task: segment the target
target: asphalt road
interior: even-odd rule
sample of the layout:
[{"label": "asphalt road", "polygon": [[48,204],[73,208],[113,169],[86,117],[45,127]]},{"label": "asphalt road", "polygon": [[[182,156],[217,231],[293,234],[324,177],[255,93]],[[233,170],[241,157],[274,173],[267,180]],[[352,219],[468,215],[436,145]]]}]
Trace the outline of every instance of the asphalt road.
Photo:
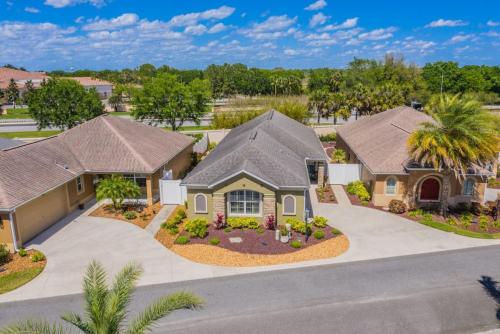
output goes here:
[{"label": "asphalt road", "polygon": [[[143,287],[137,290],[131,309],[132,315],[156,297],[178,290],[189,290],[201,295],[206,301],[204,308],[198,311],[178,311],[161,321],[155,329],[155,333],[390,333],[473,333],[500,327],[500,286],[488,280],[500,280],[500,245],[462,250],[393,258],[269,272]],[[0,323],[5,324],[13,320],[28,317],[37,317],[57,320],[59,314],[69,311],[81,311],[81,296],[74,295],[29,301],[0,304]],[[490,288],[485,289],[480,279]]]}]

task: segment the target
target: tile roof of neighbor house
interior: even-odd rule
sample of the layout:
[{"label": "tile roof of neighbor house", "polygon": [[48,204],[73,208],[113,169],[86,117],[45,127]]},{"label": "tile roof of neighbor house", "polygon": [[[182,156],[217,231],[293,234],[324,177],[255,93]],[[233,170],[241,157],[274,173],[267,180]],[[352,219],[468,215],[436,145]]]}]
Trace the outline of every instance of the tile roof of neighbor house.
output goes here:
[{"label": "tile roof of neighbor house", "polygon": [[[16,81],[25,81],[29,80],[36,81],[40,81],[48,78],[45,72],[32,72],[13,69],[4,67],[0,67],[0,89],[4,89],[7,88],[10,81],[12,78]],[[18,86],[24,86],[24,84],[18,84]]]},{"label": "tile roof of neighbor house", "polygon": [[361,162],[374,174],[406,174],[405,167],[409,159],[407,148],[407,140],[410,134],[416,130],[422,122],[433,121],[429,115],[406,106],[402,106],[360,119],[342,126],[337,130],[337,134],[350,148],[356,155]]},{"label": "tile roof of neighbor house", "polygon": [[0,151],[0,209],[6,210],[14,208],[40,195],[65,183],[86,172],[97,173],[109,173],[113,172],[128,173],[152,173],[169,161],[193,142],[193,138],[177,133],[168,131],[119,117],[105,116],[100,116],[55,136],[28,144]]},{"label": "tile roof of neighbor house", "polygon": [[309,186],[309,178],[305,159],[325,161],[327,158],[322,146],[314,130],[274,110],[270,110],[254,119],[233,129],[203,161],[199,163],[187,177],[183,180],[183,184],[193,187],[211,187],[222,182],[231,177],[242,173],[246,173],[277,188],[295,187],[304,188]]},{"label": "tile roof of neighbor house", "polygon": [[90,77],[71,77],[69,78],[78,81],[81,85],[86,86],[110,86],[114,85],[110,82],[96,78]]},{"label": "tile roof of neighbor house", "polygon": [[4,138],[0,138],[0,150],[2,150],[25,144],[24,143],[24,142],[17,140],[8,139]]}]

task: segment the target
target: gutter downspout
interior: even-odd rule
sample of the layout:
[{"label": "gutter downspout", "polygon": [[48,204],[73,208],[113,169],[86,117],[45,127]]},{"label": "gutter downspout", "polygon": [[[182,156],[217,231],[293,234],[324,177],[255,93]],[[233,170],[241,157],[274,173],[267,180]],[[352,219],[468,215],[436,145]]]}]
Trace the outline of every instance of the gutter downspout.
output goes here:
[{"label": "gutter downspout", "polygon": [[13,212],[11,210],[9,213],[9,222],[12,236],[13,242],[13,246],[15,251],[17,252],[19,249],[17,243],[17,236],[16,232],[15,227],[13,216]]}]

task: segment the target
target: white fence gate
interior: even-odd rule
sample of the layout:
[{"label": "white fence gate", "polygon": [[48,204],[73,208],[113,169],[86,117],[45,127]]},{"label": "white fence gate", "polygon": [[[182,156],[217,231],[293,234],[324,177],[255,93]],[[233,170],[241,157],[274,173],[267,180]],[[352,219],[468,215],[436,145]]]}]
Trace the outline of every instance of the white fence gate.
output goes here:
[{"label": "white fence gate", "polygon": [[486,188],[485,191],[484,198],[484,202],[491,201],[496,201],[500,193],[500,189],[498,189]]},{"label": "white fence gate", "polygon": [[180,204],[184,204],[184,201],[187,200],[187,191],[186,187],[181,185],[181,180],[177,180],[159,179],[160,198],[161,204],[165,205],[168,204],[176,205]]},{"label": "white fence gate", "polygon": [[329,184],[337,184],[346,185],[350,182],[360,180],[361,168],[361,164],[328,164],[328,172]]}]

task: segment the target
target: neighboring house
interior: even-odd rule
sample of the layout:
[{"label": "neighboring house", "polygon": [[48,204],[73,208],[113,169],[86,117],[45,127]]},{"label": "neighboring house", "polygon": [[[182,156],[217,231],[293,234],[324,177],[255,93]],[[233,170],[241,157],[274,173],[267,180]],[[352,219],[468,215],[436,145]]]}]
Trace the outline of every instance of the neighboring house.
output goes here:
[{"label": "neighboring house", "polygon": [[0,90],[3,90],[7,89],[11,79],[14,79],[21,94],[25,91],[25,85],[27,81],[31,81],[35,88],[39,87],[44,80],[49,79],[45,72],[33,72],[25,71],[3,67],[0,67]]},{"label": "neighboring house", "polygon": [[182,177],[191,164],[193,138],[126,119],[109,116],[100,116],[55,136],[35,142],[0,151],[0,243],[6,243],[12,250],[15,246],[20,247],[39,233],[94,196],[94,187],[99,178],[112,174],[121,174],[137,183],[143,190],[143,197],[150,205],[159,198],[159,179],[170,170],[174,178]]},{"label": "neighboring house", "polygon": [[188,216],[204,218],[211,222],[219,212],[228,217],[256,217],[261,223],[268,215],[274,215],[278,223],[283,224],[289,216],[304,219],[310,180],[318,179],[318,183],[324,183],[324,168],[327,158],[320,141],[312,129],[276,111],[271,110],[244,124],[233,129],[202,162],[197,165],[181,183],[187,187]]},{"label": "neighboring house", "polygon": [[[410,107],[399,107],[372,116],[366,117],[340,127],[337,131],[337,147],[346,151],[348,163],[360,163],[360,178],[368,186],[375,205],[386,207],[392,199],[402,200],[411,207],[434,206],[439,206],[442,192],[443,176],[441,172],[435,170],[430,166],[421,166],[410,159],[408,152],[407,140],[411,133],[418,129],[422,122],[433,121],[431,117]],[[449,192],[448,201],[451,206],[461,202],[483,201],[487,178],[492,172],[478,168],[471,168],[462,183],[452,175]]]},{"label": "neighboring house", "polygon": [[71,77],[70,79],[76,80],[87,90],[95,88],[102,100],[103,99],[108,99],[112,94],[113,84],[107,81],[91,77]]}]

